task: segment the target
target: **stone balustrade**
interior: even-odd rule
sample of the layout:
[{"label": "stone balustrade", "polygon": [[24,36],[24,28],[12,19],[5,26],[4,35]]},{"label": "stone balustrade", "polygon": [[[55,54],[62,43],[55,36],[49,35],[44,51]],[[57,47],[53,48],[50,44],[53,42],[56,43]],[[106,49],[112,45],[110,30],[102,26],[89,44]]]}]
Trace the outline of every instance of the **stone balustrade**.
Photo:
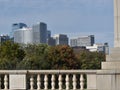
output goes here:
[{"label": "stone balustrade", "polygon": [[33,90],[49,90],[47,89],[54,90],[64,90],[62,89],[69,90],[85,90],[83,89],[92,90],[96,90],[96,70],[0,70],[0,89],[8,90],[10,89],[14,90],[15,89],[24,90],[28,89]]}]

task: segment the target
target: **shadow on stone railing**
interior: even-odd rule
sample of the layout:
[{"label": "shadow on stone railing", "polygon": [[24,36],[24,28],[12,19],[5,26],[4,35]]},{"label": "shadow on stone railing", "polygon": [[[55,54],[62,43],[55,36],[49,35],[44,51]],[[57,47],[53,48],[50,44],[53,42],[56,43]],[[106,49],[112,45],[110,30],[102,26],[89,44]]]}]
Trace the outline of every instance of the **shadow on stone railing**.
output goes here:
[{"label": "shadow on stone railing", "polygon": [[42,90],[40,89],[46,90],[50,89],[51,90],[64,90],[62,89],[69,90],[78,90],[76,89],[83,90],[85,89],[90,90],[96,90],[96,70],[0,70],[0,76],[1,74],[0,81],[0,89],[5,89],[18,90],[27,90],[25,89],[35,90],[33,89]]}]

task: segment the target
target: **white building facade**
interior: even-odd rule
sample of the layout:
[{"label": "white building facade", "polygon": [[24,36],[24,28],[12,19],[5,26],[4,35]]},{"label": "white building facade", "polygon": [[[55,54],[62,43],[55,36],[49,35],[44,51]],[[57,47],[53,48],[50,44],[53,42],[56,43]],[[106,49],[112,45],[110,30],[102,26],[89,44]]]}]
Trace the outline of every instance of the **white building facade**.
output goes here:
[{"label": "white building facade", "polygon": [[107,54],[109,54],[109,47],[107,43],[103,44],[95,44],[92,46],[86,46],[86,50],[87,49],[92,52],[103,52]]},{"label": "white building facade", "polygon": [[29,44],[33,43],[33,33],[32,35],[33,32],[31,28],[21,28],[23,29],[19,29],[15,31],[14,32],[14,42],[19,43],[25,44]]}]

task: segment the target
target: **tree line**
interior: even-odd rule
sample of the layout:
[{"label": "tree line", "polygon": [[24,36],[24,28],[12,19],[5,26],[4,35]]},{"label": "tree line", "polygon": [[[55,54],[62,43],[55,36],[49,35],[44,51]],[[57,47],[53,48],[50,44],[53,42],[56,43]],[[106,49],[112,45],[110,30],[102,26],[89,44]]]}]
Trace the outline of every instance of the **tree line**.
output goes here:
[{"label": "tree line", "polygon": [[16,43],[9,41],[8,41],[0,44],[0,69],[14,70],[18,70],[25,69],[23,70],[30,69],[36,70],[53,69],[100,69],[101,67],[101,62],[104,61],[105,61],[105,54],[100,52],[92,52],[86,51],[86,50],[76,54],[72,48],[70,46],[66,45],[49,46],[45,44],[36,44],[20,45]]}]

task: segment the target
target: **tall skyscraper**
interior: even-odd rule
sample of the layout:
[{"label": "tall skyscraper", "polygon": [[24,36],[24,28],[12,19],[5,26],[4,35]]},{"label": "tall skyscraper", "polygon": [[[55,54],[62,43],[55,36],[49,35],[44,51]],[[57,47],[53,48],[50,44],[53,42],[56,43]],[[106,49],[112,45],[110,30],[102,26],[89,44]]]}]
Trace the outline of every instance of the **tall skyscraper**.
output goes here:
[{"label": "tall skyscraper", "polygon": [[33,42],[33,36],[32,29],[30,28],[23,28],[21,29],[15,30],[14,33],[14,42],[18,43],[27,44],[32,44]]},{"label": "tall skyscraper", "polygon": [[51,38],[51,31],[49,30],[47,30],[47,39]]},{"label": "tall skyscraper", "polygon": [[32,27],[33,33],[33,43],[37,44],[42,43],[47,43],[47,24],[43,23],[44,22],[40,22],[38,23],[32,26],[34,27]]},{"label": "tall skyscraper", "polygon": [[[29,44],[27,43],[31,44],[34,44],[47,43],[47,36],[52,36],[47,33],[48,32],[47,29],[47,24],[43,23],[44,22],[40,22],[34,25],[33,26],[32,28],[28,28],[25,24],[19,23],[21,24],[15,24],[13,25],[14,29],[13,27],[14,33],[14,42],[18,43]],[[50,31],[49,32],[51,35]]]},{"label": "tall skyscraper", "polygon": [[15,23],[13,24],[12,25],[12,30],[15,30],[20,29],[24,27],[27,27],[27,25],[23,23]]},{"label": "tall skyscraper", "polygon": [[12,31],[10,36],[13,37],[14,31],[19,29],[26,28],[28,26],[26,24],[22,23],[15,23],[13,24],[12,25]]},{"label": "tall skyscraper", "polygon": [[70,38],[70,43],[71,47],[76,47],[77,45],[77,39],[75,38],[71,39]]},{"label": "tall skyscraper", "polygon": [[53,37],[55,40],[55,44],[58,45],[68,45],[68,39],[67,35],[61,34],[57,34]]}]

